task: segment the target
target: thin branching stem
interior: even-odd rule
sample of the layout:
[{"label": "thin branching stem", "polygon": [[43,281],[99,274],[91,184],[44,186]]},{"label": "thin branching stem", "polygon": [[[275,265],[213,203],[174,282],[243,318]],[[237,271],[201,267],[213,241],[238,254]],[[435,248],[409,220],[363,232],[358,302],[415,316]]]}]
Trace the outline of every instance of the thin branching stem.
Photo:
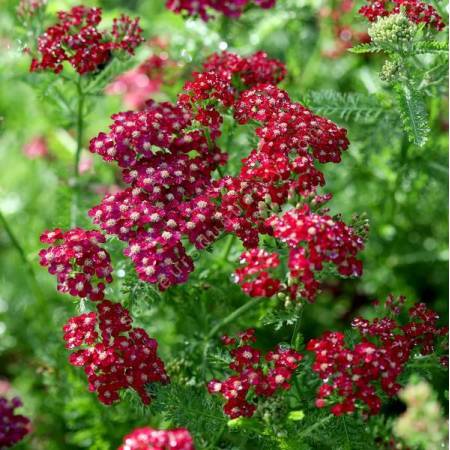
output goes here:
[{"label": "thin branching stem", "polygon": [[39,286],[35,272],[32,265],[27,256],[22,246],[12,230],[12,229],[6,218],[0,210],[0,221],[4,228],[13,246],[19,255],[28,273],[30,281],[32,291],[37,300],[41,303],[45,302],[44,296]]},{"label": "thin branching stem", "polygon": [[77,92],[77,98],[78,102],[76,122],[76,146],[74,166],[74,188],[71,209],[71,227],[75,227],[77,224],[78,206],[80,195],[80,189],[79,180],[80,172],[79,168],[82,150],[83,135],[84,127],[84,117],[83,113],[84,107],[85,94],[82,87],[82,79],[80,75],[76,84]]}]

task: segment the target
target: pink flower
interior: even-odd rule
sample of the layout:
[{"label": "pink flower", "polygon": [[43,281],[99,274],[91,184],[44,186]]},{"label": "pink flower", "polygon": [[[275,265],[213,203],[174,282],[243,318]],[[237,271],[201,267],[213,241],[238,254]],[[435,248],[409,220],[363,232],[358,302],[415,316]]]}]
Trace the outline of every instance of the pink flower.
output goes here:
[{"label": "pink flower", "polygon": [[187,429],[158,430],[147,427],[136,429],[131,433],[125,437],[122,446],[117,450],[195,450],[192,438]]},{"label": "pink flower", "polygon": [[47,157],[49,154],[47,142],[45,138],[41,136],[36,136],[26,143],[23,149],[24,154],[30,159],[43,158]]}]

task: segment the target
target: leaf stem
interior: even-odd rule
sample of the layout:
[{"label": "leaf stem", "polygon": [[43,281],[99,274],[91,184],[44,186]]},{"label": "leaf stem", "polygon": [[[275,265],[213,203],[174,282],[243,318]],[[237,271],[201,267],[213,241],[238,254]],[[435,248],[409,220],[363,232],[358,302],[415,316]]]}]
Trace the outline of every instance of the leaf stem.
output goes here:
[{"label": "leaf stem", "polygon": [[329,415],[324,417],[313,424],[298,434],[298,438],[299,440],[311,434],[313,431],[322,426],[327,422],[334,417],[336,417],[332,414]]},{"label": "leaf stem", "polygon": [[291,346],[295,348],[295,342],[299,332],[303,314],[303,309],[301,309],[297,318],[296,322],[294,326],[293,332],[291,340]]},{"label": "leaf stem", "polygon": [[83,114],[85,95],[82,88],[82,79],[80,75],[76,84],[78,104],[76,122],[76,141],[77,143],[75,155],[74,170],[74,189],[71,208],[71,227],[75,227],[77,224],[78,206],[80,194],[79,178],[80,174],[79,166],[81,157],[84,126],[84,119]]},{"label": "leaf stem", "polygon": [[25,252],[22,246],[17,238],[13,232],[12,229],[3,213],[0,210],[0,220],[13,246],[16,250],[25,266],[28,273],[33,293],[38,301],[43,304],[44,302],[44,296],[39,286],[35,272],[31,263],[27,257]]}]

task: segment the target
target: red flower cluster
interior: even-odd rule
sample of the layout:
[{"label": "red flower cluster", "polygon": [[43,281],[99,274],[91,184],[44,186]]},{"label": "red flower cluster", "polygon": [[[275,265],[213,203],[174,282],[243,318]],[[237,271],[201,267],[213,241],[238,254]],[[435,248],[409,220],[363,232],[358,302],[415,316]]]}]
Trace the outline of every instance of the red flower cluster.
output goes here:
[{"label": "red flower cluster", "polygon": [[100,401],[105,404],[109,405],[119,400],[119,390],[131,388],[137,391],[144,403],[148,404],[151,400],[145,388],[148,383],[168,383],[169,379],[165,371],[164,364],[157,354],[158,345],[155,339],[150,338],[142,328],[132,328],[132,320],[128,311],[119,304],[105,300],[97,305],[97,313],[87,313],[70,319],[63,328],[66,348],[71,349],[78,347],[83,347],[71,354],[69,360],[72,365],[83,367],[88,378],[90,391],[96,392]]},{"label": "red flower cluster", "polygon": [[198,16],[206,21],[211,17],[208,12],[208,9],[212,9],[232,18],[238,18],[244,12],[245,8],[252,4],[256,5],[262,8],[267,9],[272,8],[275,4],[277,0],[167,0],[166,7],[176,13],[182,13],[191,16]]},{"label": "red flower cluster", "polygon": [[188,131],[193,122],[190,112],[184,108],[167,103],[157,104],[150,101],[144,111],[123,113],[112,116],[114,121],[109,134],[102,133],[91,141],[90,150],[101,155],[107,161],[116,161],[123,169],[124,181],[130,184],[130,188],[113,195],[106,196],[101,204],[88,212],[95,223],[100,225],[107,233],[116,235],[129,244],[125,254],[131,258],[139,275],[143,280],[157,284],[162,290],[174,284],[185,282],[193,267],[192,258],[187,255],[181,240],[183,236],[199,249],[206,247],[214,241],[222,228],[221,216],[208,193],[212,186],[212,172],[226,159],[217,146],[210,147],[203,131]]},{"label": "red flower cluster", "polygon": [[439,31],[446,27],[441,17],[432,5],[423,2],[419,0],[367,0],[369,4],[360,8],[359,13],[363,15],[371,22],[375,22],[378,18],[400,13],[403,10],[410,21],[418,24],[423,23]]},{"label": "red flower cluster", "polygon": [[59,74],[63,69],[63,62],[68,61],[80,75],[96,71],[110,60],[112,52],[116,50],[127,52],[133,54],[135,48],[144,40],[141,36],[142,31],[139,25],[139,19],[132,20],[128,17],[123,15],[118,19],[114,19],[111,31],[101,31],[96,27],[101,23],[102,14],[101,9],[82,6],[76,6],[67,12],[61,10],[58,14],[58,22],[49,28],[38,39],[38,50],[41,55],[41,60],[33,59],[30,67],[30,71],[51,70]]},{"label": "red flower cluster", "polygon": [[12,447],[24,438],[30,431],[30,420],[26,417],[20,414],[16,414],[14,410],[22,406],[22,403],[19,398],[15,397],[10,401],[4,397],[0,397],[0,448],[5,448]]},{"label": "red flower cluster", "polygon": [[247,294],[251,296],[271,296],[279,292],[283,292],[287,294],[293,299],[305,298],[309,301],[314,301],[319,287],[316,274],[322,271],[326,263],[335,265],[342,276],[362,276],[362,262],[356,259],[356,255],[364,246],[363,240],[355,233],[353,229],[338,220],[333,220],[329,215],[322,215],[312,212],[307,204],[301,208],[291,209],[280,217],[274,215],[266,221],[267,225],[272,228],[273,236],[290,247],[287,264],[289,270],[287,287],[278,280],[269,276],[267,269],[276,269],[280,264],[280,257],[275,253],[269,253],[262,250],[252,250],[244,253],[241,257],[241,263],[245,265],[235,271],[236,280]]},{"label": "red flower cluster", "polygon": [[[343,151],[348,147],[346,131],[328,120],[315,115],[300,104],[290,101],[288,94],[275,86],[287,74],[284,65],[261,52],[245,58],[225,51],[206,59],[203,72],[194,73],[192,81],[186,83],[177,104],[148,102],[143,111],[115,114],[108,134],[102,132],[90,142],[90,150],[101,155],[107,161],[116,161],[122,169],[124,181],[130,185],[128,189],[106,197],[101,204],[89,211],[93,221],[108,232],[129,243],[125,254],[131,258],[141,279],[158,285],[162,290],[174,284],[185,282],[193,268],[193,263],[182,242],[183,237],[200,249],[212,244],[223,229],[238,236],[247,248],[256,248],[260,233],[273,233],[265,220],[289,201],[297,201],[315,195],[316,188],[324,184],[323,174],[314,167],[315,162],[339,162]],[[212,179],[212,172],[227,159],[216,144],[223,118],[223,108],[233,108],[235,119],[240,123],[257,122],[262,126],[255,131],[260,140],[258,147],[244,160],[240,175],[233,177],[226,176],[216,181]]]},{"label": "red flower cluster", "polygon": [[76,228],[65,232],[60,229],[44,232],[40,239],[42,243],[50,244],[49,248],[40,250],[40,265],[48,268],[49,273],[56,276],[58,283],[57,287],[60,292],[67,293],[75,297],[88,298],[95,301],[104,299],[105,283],[112,283],[112,270],[110,255],[98,245],[105,242],[105,237],[98,231]]},{"label": "red flower cluster", "polygon": [[421,302],[409,310],[409,322],[405,325],[401,325],[395,316],[404,300],[402,297],[396,303],[391,296],[387,302],[389,312],[388,316],[369,321],[359,317],[355,318],[352,325],[360,334],[360,341],[351,348],[344,341],[344,335],[339,332],[327,332],[321,338],[311,340],[306,348],[316,354],[312,369],[324,380],[317,393],[316,406],[320,408],[331,405],[331,412],[336,415],[354,412],[357,404],[367,405],[369,414],[378,414],[382,405],[377,386],[389,396],[395,396],[401,386],[396,381],[416,348],[420,348],[421,354],[428,354],[433,351],[436,338],[448,334],[448,328],[438,328],[436,324],[438,317],[436,313],[430,310]]},{"label": "red flower cluster", "polygon": [[208,383],[208,389],[211,394],[221,394],[227,401],[224,407],[224,411],[229,417],[234,418],[243,416],[250,417],[254,414],[256,407],[255,403],[259,397],[271,397],[281,389],[288,390],[292,387],[289,382],[303,357],[291,348],[278,346],[272,351],[267,352],[263,360],[261,352],[248,343],[256,341],[253,328],[238,335],[239,339],[223,336],[222,341],[226,346],[233,347],[229,352],[233,359],[229,367],[237,373],[222,381],[214,379]]},{"label": "red flower cluster", "polygon": [[195,450],[192,438],[187,429],[157,430],[147,427],[142,428],[138,428],[124,438],[123,445],[117,450]]}]

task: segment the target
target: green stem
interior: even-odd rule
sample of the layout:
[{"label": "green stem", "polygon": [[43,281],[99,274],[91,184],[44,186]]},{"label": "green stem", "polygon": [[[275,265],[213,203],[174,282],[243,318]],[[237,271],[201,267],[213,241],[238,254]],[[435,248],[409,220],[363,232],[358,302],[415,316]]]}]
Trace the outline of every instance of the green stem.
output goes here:
[{"label": "green stem", "polygon": [[36,298],[40,303],[44,303],[44,296],[40,288],[32,265],[28,259],[24,250],[20,243],[14,234],[9,224],[4,215],[0,211],[0,220],[13,246],[16,250],[25,266],[28,273],[31,284],[31,288]]},{"label": "green stem", "polygon": [[80,174],[79,169],[79,165],[81,157],[84,126],[84,119],[83,114],[85,94],[84,95],[81,82],[82,80],[80,76],[76,85],[78,97],[78,103],[76,123],[76,141],[77,143],[75,155],[74,170],[74,188],[71,211],[71,227],[75,227],[77,225],[78,205],[80,194],[79,178]]},{"label": "green stem", "polygon": [[237,237],[233,234],[234,235],[230,235],[229,238],[227,245],[226,245],[222,259],[223,261],[228,262],[228,258],[234,243],[236,238]]},{"label": "green stem", "polygon": [[299,332],[303,314],[303,310],[304,309],[300,310],[299,315],[294,326],[293,332],[291,340],[291,346],[295,348],[295,342]]},{"label": "green stem", "polygon": [[205,341],[204,345],[202,363],[202,370],[203,378],[206,379],[206,372],[207,360],[210,344],[210,339],[223,327],[254,307],[257,303],[262,300],[259,298],[253,298],[227,316],[214,326],[206,336],[204,340]]}]

